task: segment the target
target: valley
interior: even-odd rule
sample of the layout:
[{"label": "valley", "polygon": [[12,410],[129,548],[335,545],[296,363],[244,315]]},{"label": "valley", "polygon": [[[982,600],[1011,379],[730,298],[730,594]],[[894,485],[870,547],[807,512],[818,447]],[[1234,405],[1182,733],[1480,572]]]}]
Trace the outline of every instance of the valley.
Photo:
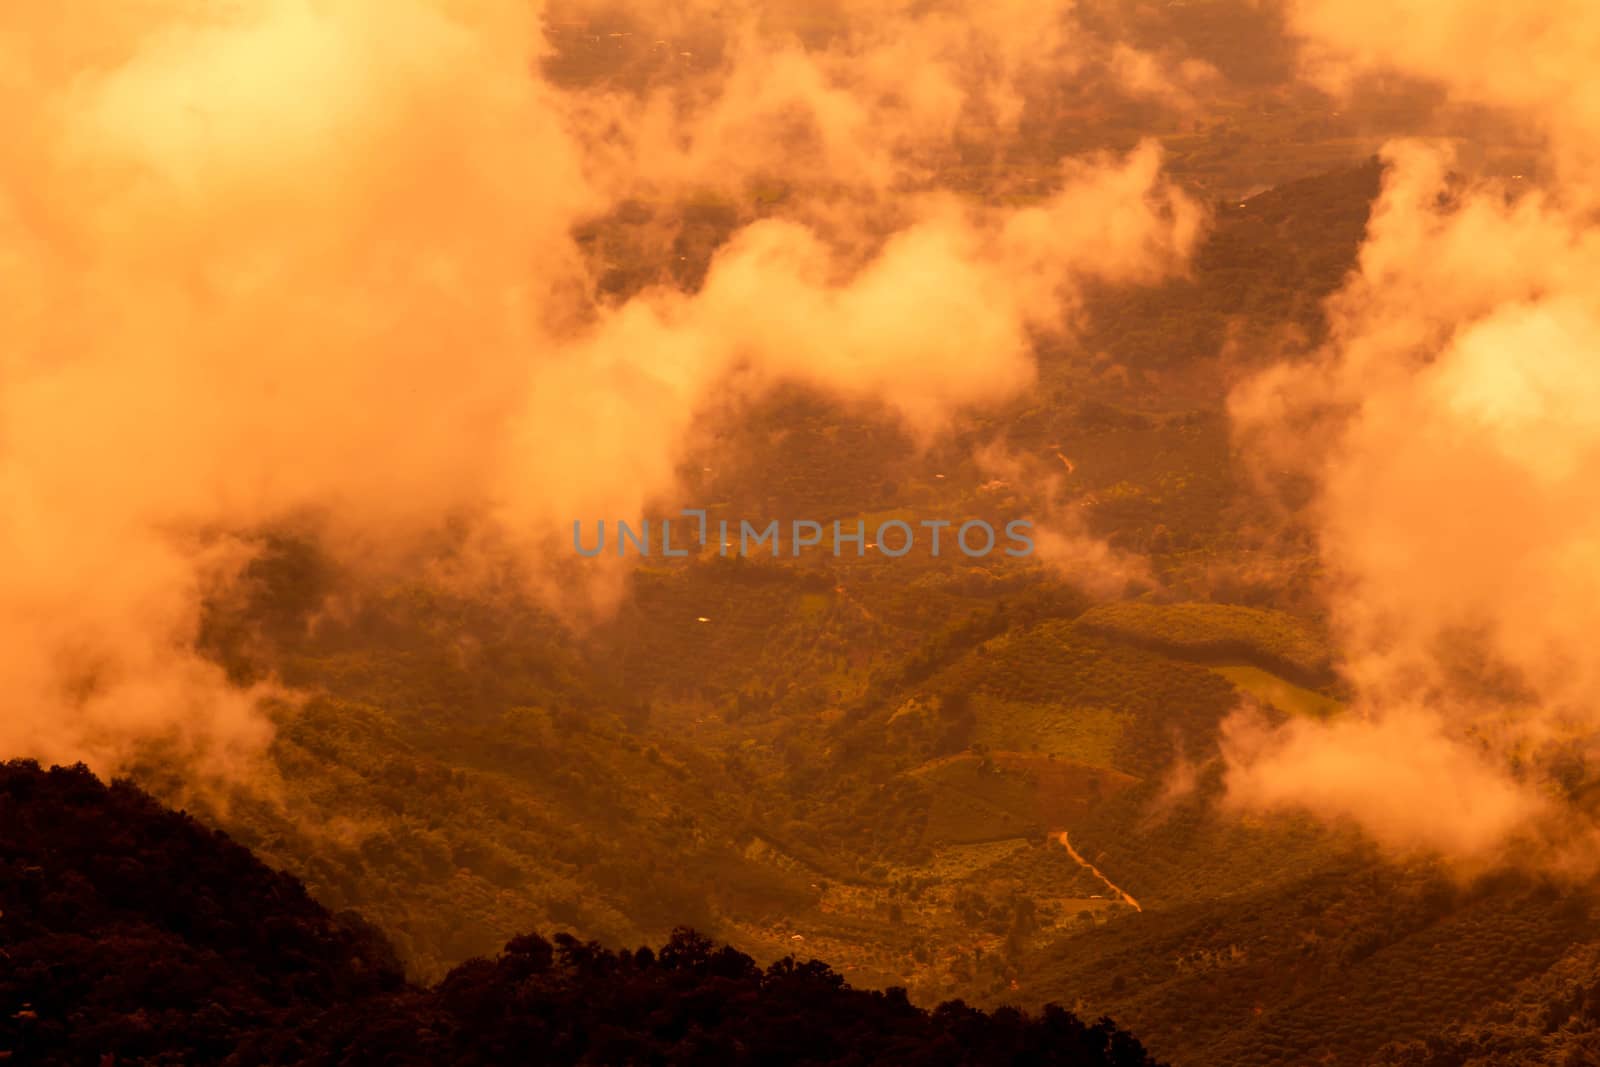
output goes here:
[{"label": "valley", "polygon": [[[1311,1053],[1364,1063],[1378,1043],[1335,1044],[1306,1012],[1342,1001],[1380,963],[1426,954],[1446,931],[1489,949],[1503,936],[1543,938],[1553,954],[1569,919],[1537,920],[1524,902],[1499,922],[1486,898],[1426,863],[1391,866],[1352,833],[1296,816],[1239,818],[1219,811],[1218,723],[1240,705],[1270,716],[1339,716],[1345,697],[1321,621],[1282,574],[1312,574],[1312,560],[1274,548],[1272,587],[1250,584],[1263,550],[1248,539],[1251,502],[1220,418],[1208,409],[1142,411],[1120,384],[1093,398],[1071,354],[1043,366],[1062,402],[1003,416],[1011,448],[1074,457],[1065,492],[1095,534],[1143,553],[1152,568],[1117,598],[1078,589],[1037,560],[862,556],[654,560],[636,569],[620,611],[597,629],[578,634],[534,609],[495,607],[399,586],[344,623],[298,623],[341,579],[290,540],[258,565],[257,597],[243,617],[280,619],[264,663],[238,657],[234,671],[270,669],[320,697],[283,717],[275,750],[285,797],[277,812],[244,801],[215,816],[244,843],[305,879],[318,899],[368,914],[394,939],[413,974],[428,978],[530,926],[623,944],[659,938],[686,922],[765,961],[815,954],[859,986],[905,986],[915,1002],[1062,1003],[1133,1020],[1156,1053],[1179,1062],[1289,1063]],[[907,519],[981,509],[1001,516],[1035,498],[1025,482],[999,487],[954,444],[942,454],[860,446],[885,428],[797,391],[770,400],[757,432],[731,425],[717,446],[725,460],[701,492],[727,513],[871,517],[871,499],[891,482]],[[1289,229],[1375,189],[1375,171],[1363,167],[1264,195]],[[1401,1005],[1374,1034],[1414,1035],[1496,1004],[1480,983]],[[1496,893],[1525,902],[1556,890],[1515,882]],[[306,832],[309,806],[341,813],[323,832]],[[1216,1030],[1189,1024],[1203,985]],[[1283,1035],[1243,1052],[1236,1034]],[[1321,232],[1352,248],[1357,228]],[[1531,977],[1560,955],[1533,957]],[[1261,984],[1286,967],[1295,980]],[[1211,243],[1234,240],[1225,221]],[[1251,285],[1279,282],[1265,267]]]},{"label": "valley", "polygon": [[[211,9],[161,0],[91,20],[76,5],[0,14],[0,99],[16,116],[0,205],[0,827],[0,1061],[54,1063],[1060,1063],[1091,1067],[1520,1067],[1600,1063],[1600,658],[1600,500],[1589,473],[1600,460],[1600,244],[1593,13],[1573,3],[1531,13],[1470,3],[1303,0],[837,3],[406,0],[364,5],[252,0]],[[968,520],[998,535],[983,553],[958,541]]]}]

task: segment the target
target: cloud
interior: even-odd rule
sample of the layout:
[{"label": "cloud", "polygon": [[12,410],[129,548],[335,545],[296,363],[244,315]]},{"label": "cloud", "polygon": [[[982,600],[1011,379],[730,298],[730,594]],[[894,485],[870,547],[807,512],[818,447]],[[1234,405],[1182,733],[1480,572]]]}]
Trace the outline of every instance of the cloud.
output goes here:
[{"label": "cloud", "polygon": [[[1239,804],[1302,807],[1355,819],[1380,839],[1478,857],[1541,820],[1588,821],[1572,809],[1556,810],[1549,769],[1526,759],[1549,742],[1585,745],[1596,729],[1600,665],[1592,640],[1600,612],[1600,501],[1586,473],[1600,456],[1600,233],[1593,224],[1593,173],[1573,164],[1590,151],[1598,112],[1584,56],[1600,26],[1591,8],[1569,3],[1525,11],[1478,3],[1405,3],[1401,9],[1304,2],[1295,6],[1295,26],[1310,37],[1319,74],[1389,69],[1438,81],[1451,99],[1492,106],[1546,133],[1543,176],[1493,177],[1462,174],[1449,144],[1401,141],[1386,148],[1387,174],[1355,272],[1328,306],[1331,341],[1307,361],[1278,366],[1239,390],[1232,401],[1243,439],[1267,461],[1308,474],[1318,488],[1310,513],[1329,574],[1330,612],[1358,703],[1350,719],[1323,725],[1296,722],[1260,745],[1234,744],[1231,780]],[[1399,14],[1408,28],[1403,42],[1376,29]]]},{"label": "cloud", "polygon": [[[886,405],[920,435],[937,434],[961,408],[1002,401],[1031,382],[1033,335],[1067,326],[1084,280],[1139,284],[1179,268],[1203,225],[1203,213],[1161,177],[1157,149],[1064,164],[1052,193],[1030,206],[998,210],[931,187],[901,200],[863,241],[840,240],[817,209],[737,226],[698,285],[652,285],[624,300],[602,299],[574,234],[641,189],[672,190],[728,165],[763,120],[797,106],[822,140],[798,199],[821,204],[837,186],[875,187],[906,168],[922,140],[949,141],[972,107],[1002,114],[1038,62],[1015,26],[961,5],[927,18],[888,4],[882,26],[854,16],[834,49],[735,37],[729,63],[690,77],[669,123],[655,104],[611,110],[591,92],[538,74],[552,49],[536,9],[488,0],[387,0],[325,5],[302,0],[253,0],[225,6],[154,0],[106,13],[83,2],[7,9],[0,17],[0,104],[13,116],[0,200],[0,483],[9,505],[0,520],[0,679],[9,697],[0,746],[49,759],[88,758],[115,772],[149,739],[176,740],[205,772],[235,773],[271,736],[259,706],[272,689],[239,690],[194,649],[204,603],[234,583],[267,529],[289,523],[320,536],[333,555],[369,570],[413,562],[445,523],[465,524],[474,553],[521,560],[535,591],[571,590],[572,575],[550,576],[546,549],[578,518],[635,514],[675,489],[674,468],[697,412],[730,394],[790,380]],[[617,591],[616,573],[583,576],[579,596],[601,605]],[[982,70],[964,67],[963,26],[981,43]],[[926,61],[932,73],[899,96],[888,87]],[[763,62],[783,77],[746,100]],[[759,150],[769,163],[793,148],[780,136]],[[687,138],[683,150],[660,148],[663,129]]]},{"label": "cloud", "polygon": [[1074,95],[1096,109],[1135,99],[1186,112],[1197,107],[1196,93],[1218,83],[1216,70],[1176,49],[1160,53],[1114,38],[1114,30],[1082,17],[1072,0],[934,0],[877,0],[851,4],[689,0],[672,4],[578,3],[556,5],[552,14],[599,48],[574,99],[586,129],[604,132],[605,177],[617,186],[661,192],[677,186],[707,185],[736,190],[754,176],[810,184],[819,200],[864,199],[880,216],[906,188],[937,186],[965,170],[968,183],[988,180],[1007,167],[1007,151],[1021,146],[1029,119],[1048,121]]},{"label": "cloud", "polygon": [[1034,544],[1033,558],[1063,578],[1096,596],[1117,597],[1126,593],[1131,585],[1155,586],[1156,581],[1145,558],[1119,549],[1092,532],[1078,504],[1066,498],[1067,475],[1053,460],[1012,453],[997,441],[978,449],[974,457],[980,470],[1029,503],[1026,511],[1033,526],[1029,534]]},{"label": "cloud", "polygon": [[1499,761],[1462,743],[1433,712],[1389,707],[1376,719],[1351,718],[1323,726],[1301,718],[1275,730],[1242,711],[1224,721],[1222,747],[1228,767],[1226,805],[1235,809],[1304,809],[1325,819],[1356,823],[1381,843],[1401,851],[1432,851],[1475,862],[1499,858],[1511,838],[1548,810],[1545,798],[1509,778]]},{"label": "cloud", "polygon": [[[1592,6],[1580,0],[1558,0],[1527,7],[1494,4],[1491,0],[1402,0],[1395,4],[1330,0],[1290,0],[1289,28],[1305,42],[1305,67],[1314,80],[1331,87],[1346,85],[1361,75],[1376,72],[1398,73],[1437,84],[1454,102],[1485,105],[1510,114],[1550,136],[1553,155],[1564,167],[1592,160],[1594,134],[1600,131],[1600,88],[1587,72],[1600,41],[1600,24]],[[1391,32],[1396,24],[1408,27],[1404,35]]]}]

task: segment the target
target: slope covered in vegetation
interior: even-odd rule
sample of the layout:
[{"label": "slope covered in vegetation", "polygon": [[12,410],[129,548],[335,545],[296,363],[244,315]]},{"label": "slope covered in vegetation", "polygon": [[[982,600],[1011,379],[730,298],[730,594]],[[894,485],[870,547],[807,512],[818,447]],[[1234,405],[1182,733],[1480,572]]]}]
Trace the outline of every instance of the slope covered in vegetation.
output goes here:
[{"label": "slope covered in vegetation", "polygon": [[912,1005],[901,990],[855,991],[824,964],[787,958],[763,969],[747,956],[682,929],[660,950],[616,951],[570,937],[517,937],[494,959],[469,960],[431,989],[406,985],[382,936],[351,916],[334,917],[310,900],[295,878],[268,869],[240,846],[122,782],[106,788],[83,766],[45,771],[29,761],[0,764],[0,1054],[15,1062],[118,1063],[821,1063],[1153,1065],[1137,1041],[1108,1021],[1088,1025],[1054,1005],[1035,1017],[1010,1009],[989,1014],[953,1001],[930,1013]]}]

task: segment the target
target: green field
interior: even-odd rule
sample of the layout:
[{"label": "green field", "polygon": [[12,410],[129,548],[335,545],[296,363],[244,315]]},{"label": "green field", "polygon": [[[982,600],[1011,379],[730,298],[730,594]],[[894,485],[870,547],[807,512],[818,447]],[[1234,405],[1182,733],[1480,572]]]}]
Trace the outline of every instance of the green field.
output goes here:
[{"label": "green field", "polygon": [[1340,702],[1319,692],[1296,685],[1266,671],[1247,665],[1212,667],[1211,670],[1227,679],[1238,688],[1285,713],[1323,719],[1339,714],[1345,708]]},{"label": "green field", "polygon": [[1081,615],[1076,625],[1086,632],[1203,663],[1241,662],[1323,684],[1333,679],[1327,639],[1313,626],[1285,612],[1233,604],[1191,602],[1166,604],[1131,601],[1099,605]]}]

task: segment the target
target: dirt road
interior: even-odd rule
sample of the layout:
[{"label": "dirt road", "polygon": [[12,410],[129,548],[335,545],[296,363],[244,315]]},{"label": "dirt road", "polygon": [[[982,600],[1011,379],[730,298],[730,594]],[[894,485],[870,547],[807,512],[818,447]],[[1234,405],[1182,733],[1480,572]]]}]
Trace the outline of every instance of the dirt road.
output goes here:
[{"label": "dirt road", "polygon": [[1090,872],[1106,886],[1114,896],[1138,911],[1142,912],[1142,908],[1136,899],[1113,883],[1096,867],[1085,859],[1070,843],[1067,830],[1060,830],[1053,835],[1078,864]]}]

